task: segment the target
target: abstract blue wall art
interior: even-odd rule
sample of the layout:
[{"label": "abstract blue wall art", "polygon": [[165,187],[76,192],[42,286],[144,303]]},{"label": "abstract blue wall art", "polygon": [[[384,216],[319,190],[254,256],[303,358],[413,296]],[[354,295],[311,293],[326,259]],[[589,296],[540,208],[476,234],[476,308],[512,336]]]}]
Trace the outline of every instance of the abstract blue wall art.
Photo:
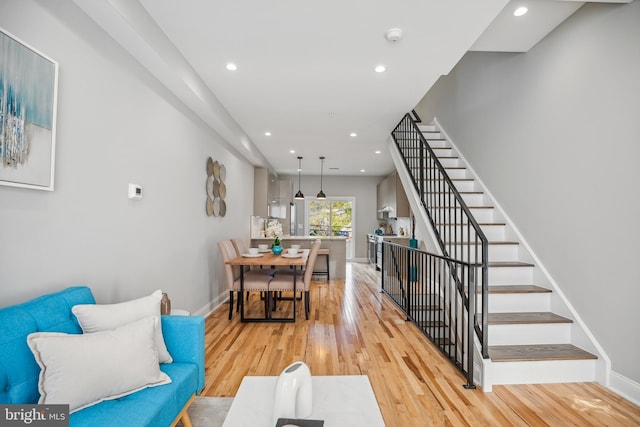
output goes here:
[{"label": "abstract blue wall art", "polygon": [[0,28],[0,185],[39,189],[52,191],[54,187],[55,135],[57,96],[58,64],[54,61]]}]

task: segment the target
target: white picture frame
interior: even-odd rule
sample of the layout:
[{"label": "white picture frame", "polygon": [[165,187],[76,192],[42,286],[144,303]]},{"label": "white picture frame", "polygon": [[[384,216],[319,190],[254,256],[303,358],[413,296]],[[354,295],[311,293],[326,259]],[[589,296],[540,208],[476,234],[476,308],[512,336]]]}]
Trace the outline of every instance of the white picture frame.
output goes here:
[{"label": "white picture frame", "polygon": [[57,101],[58,81],[58,63],[2,28],[0,28],[0,185],[50,191],[54,190]]}]

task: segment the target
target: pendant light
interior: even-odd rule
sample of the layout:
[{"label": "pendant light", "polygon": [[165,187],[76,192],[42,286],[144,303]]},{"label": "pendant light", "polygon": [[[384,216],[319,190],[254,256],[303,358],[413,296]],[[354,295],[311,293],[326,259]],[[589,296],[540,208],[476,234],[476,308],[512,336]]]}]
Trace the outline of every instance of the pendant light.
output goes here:
[{"label": "pendant light", "polygon": [[298,188],[299,186],[298,192],[295,194],[294,199],[299,200],[304,200],[304,196],[300,189],[301,171],[301,160],[304,158],[299,156],[300,157],[297,157],[299,163],[298,172],[298,179],[299,183]]},{"label": "pendant light", "polygon": [[320,157],[321,163],[321,187],[320,191],[317,195],[316,198],[320,200],[322,200],[326,199],[326,196],[322,189],[323,169],[323,165],[325,157],[323,156]]}]

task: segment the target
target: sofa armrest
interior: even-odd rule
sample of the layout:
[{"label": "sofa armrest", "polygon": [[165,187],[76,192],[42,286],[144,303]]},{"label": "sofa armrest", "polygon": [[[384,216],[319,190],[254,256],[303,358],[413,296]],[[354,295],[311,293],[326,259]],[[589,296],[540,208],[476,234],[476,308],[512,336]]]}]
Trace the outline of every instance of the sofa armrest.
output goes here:
[{"label": "sofa armrest", "polygon": [[198,366],[198,393],[202,390],[205,384],[204,333],[204,318],[201,316],[175,316],[161,315],[163,336],[168,350],[175,362],[184,362],[193,363]]}]

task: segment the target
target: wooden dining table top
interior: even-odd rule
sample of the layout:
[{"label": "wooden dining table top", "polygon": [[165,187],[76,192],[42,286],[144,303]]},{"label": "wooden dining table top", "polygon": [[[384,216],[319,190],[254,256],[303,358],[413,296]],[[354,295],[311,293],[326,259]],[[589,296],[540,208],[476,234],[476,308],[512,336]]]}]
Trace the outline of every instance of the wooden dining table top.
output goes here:
[{"label": "wooden dining table top", "polygon": [[286,249],[281,255],[274,255],[272,251],[260,253],[261,256],[241,256],[226,261],[225,264],[233,265],[252,266],[268,265],[279,266],[304,266],[307,262],[310,250],[308,249],[300,249],[298,253],[301,256],[293,257],[286,256]]}]

